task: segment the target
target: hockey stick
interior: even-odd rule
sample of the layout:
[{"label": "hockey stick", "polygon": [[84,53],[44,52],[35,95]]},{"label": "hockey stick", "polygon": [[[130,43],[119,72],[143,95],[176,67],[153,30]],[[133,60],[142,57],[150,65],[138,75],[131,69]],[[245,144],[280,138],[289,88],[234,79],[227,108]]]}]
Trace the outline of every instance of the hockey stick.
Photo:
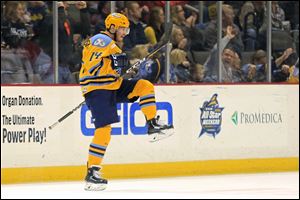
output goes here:
[{"label": "hockey stick", "polygon": [[[131,66],[126,72],[123,76],[123,77],[127,74],[131,72],[131,70],[137,70],[141,63],[150,58],[158,52],[165,46],[168,44],[171,34],[173,26],[173,24],[168,22],[166,31],[161,40],[157,45],[157,47],[153,50],[144,58],[138,61]],[[77,106],[62,117],[56,122],[50,126],[48,128],[51,130],[60,123],[67,118],[83,105],[86,102],[84,101]]]},{"label": "hockey stick", "polygon": [[84,101],[82,102],[77,106],[62,117],[56,122],[47,128],[51,129],[50,130],[54,128],[54,127],[60,123],[72,114],[78,109],[86,102]]}]

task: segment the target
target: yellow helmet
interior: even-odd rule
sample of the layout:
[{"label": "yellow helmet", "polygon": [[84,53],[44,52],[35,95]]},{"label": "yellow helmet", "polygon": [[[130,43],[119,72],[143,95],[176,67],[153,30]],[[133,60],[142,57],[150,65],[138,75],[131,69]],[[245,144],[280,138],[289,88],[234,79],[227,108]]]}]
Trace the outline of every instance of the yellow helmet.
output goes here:
[{"label": "yellow helmet", "polygon": [[130,28],[129,27],[129,21],[125,15],[118,13],[111,13],[110,16],[109,14],[105,20],[105,25],[107,30],[109,30],[112,24],[113,25],[114,25],[116,30],[117,29],[120,27]]}]

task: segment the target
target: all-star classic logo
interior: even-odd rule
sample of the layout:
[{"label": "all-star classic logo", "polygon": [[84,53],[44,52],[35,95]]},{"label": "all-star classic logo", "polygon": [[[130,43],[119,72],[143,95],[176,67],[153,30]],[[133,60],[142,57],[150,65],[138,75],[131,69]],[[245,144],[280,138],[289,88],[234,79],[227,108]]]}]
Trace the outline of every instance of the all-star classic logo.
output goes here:
[{"label": "all-star classic logo", "polygon": [[219,133],[221,129],[222,119],[222,112],[224,108],[223,107],[219,107],[219,104],[217,98],[218,94],[214,94],[209,101],[205,101],[203,104],[202,108],[200,108],[201,112],[200,121],[202,128],[201,133],[200,131],[199,137],[200,137],[205,133],[214,137]]}]

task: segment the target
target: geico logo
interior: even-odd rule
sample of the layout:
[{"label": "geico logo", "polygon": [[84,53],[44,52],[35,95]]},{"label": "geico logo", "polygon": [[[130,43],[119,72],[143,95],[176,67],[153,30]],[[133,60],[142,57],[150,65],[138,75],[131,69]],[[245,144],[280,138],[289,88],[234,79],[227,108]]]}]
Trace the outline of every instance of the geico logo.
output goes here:
[{"label": "geico logo", "polygon": [[[120,122],[112,125],[112,135],[127,135],[130,133],[134,135],[142,135],[147,134],[147,129],[146,125],[145,118],[141,111],[138,103],[123,103],[117,105],[118,113]],[[81,118],[80,116],[81,124],[81,131],[83,135],[88,136],[94,136],[94,126],[92,122],[92,118],[91,114],[86,105],[81,107]],[[172,105],[168,102],[157,102],[157,113],[162,116],[161,118],[165,120],[169,124],[173,124],[173,112]]]}]

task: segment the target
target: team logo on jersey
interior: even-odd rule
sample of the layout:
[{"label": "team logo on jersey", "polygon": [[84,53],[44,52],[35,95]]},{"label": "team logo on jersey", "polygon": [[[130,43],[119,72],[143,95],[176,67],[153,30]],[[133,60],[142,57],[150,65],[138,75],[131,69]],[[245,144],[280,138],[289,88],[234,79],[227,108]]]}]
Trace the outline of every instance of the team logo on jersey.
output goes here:
[{"label": "team logo on jersey", "polygon": [[200,108],[201,112],[200,121],[202,128],[201,133],[200,131],[199,137],[200,137],[205,133],[214,137],[219,133],[221,129],[222,119],[222,112],[224,108],[223,107],[219,107],[219,104],[217,98],[218,94],[214,94],[209,101],[205,101],[203,104],[202,108]]},{"label": "team logo on jersey", "polygon": [[94,41],[93,45],[95,46],[104,47],[105,45],[105,43],[103,39],[99,38],[98,39]]}]

